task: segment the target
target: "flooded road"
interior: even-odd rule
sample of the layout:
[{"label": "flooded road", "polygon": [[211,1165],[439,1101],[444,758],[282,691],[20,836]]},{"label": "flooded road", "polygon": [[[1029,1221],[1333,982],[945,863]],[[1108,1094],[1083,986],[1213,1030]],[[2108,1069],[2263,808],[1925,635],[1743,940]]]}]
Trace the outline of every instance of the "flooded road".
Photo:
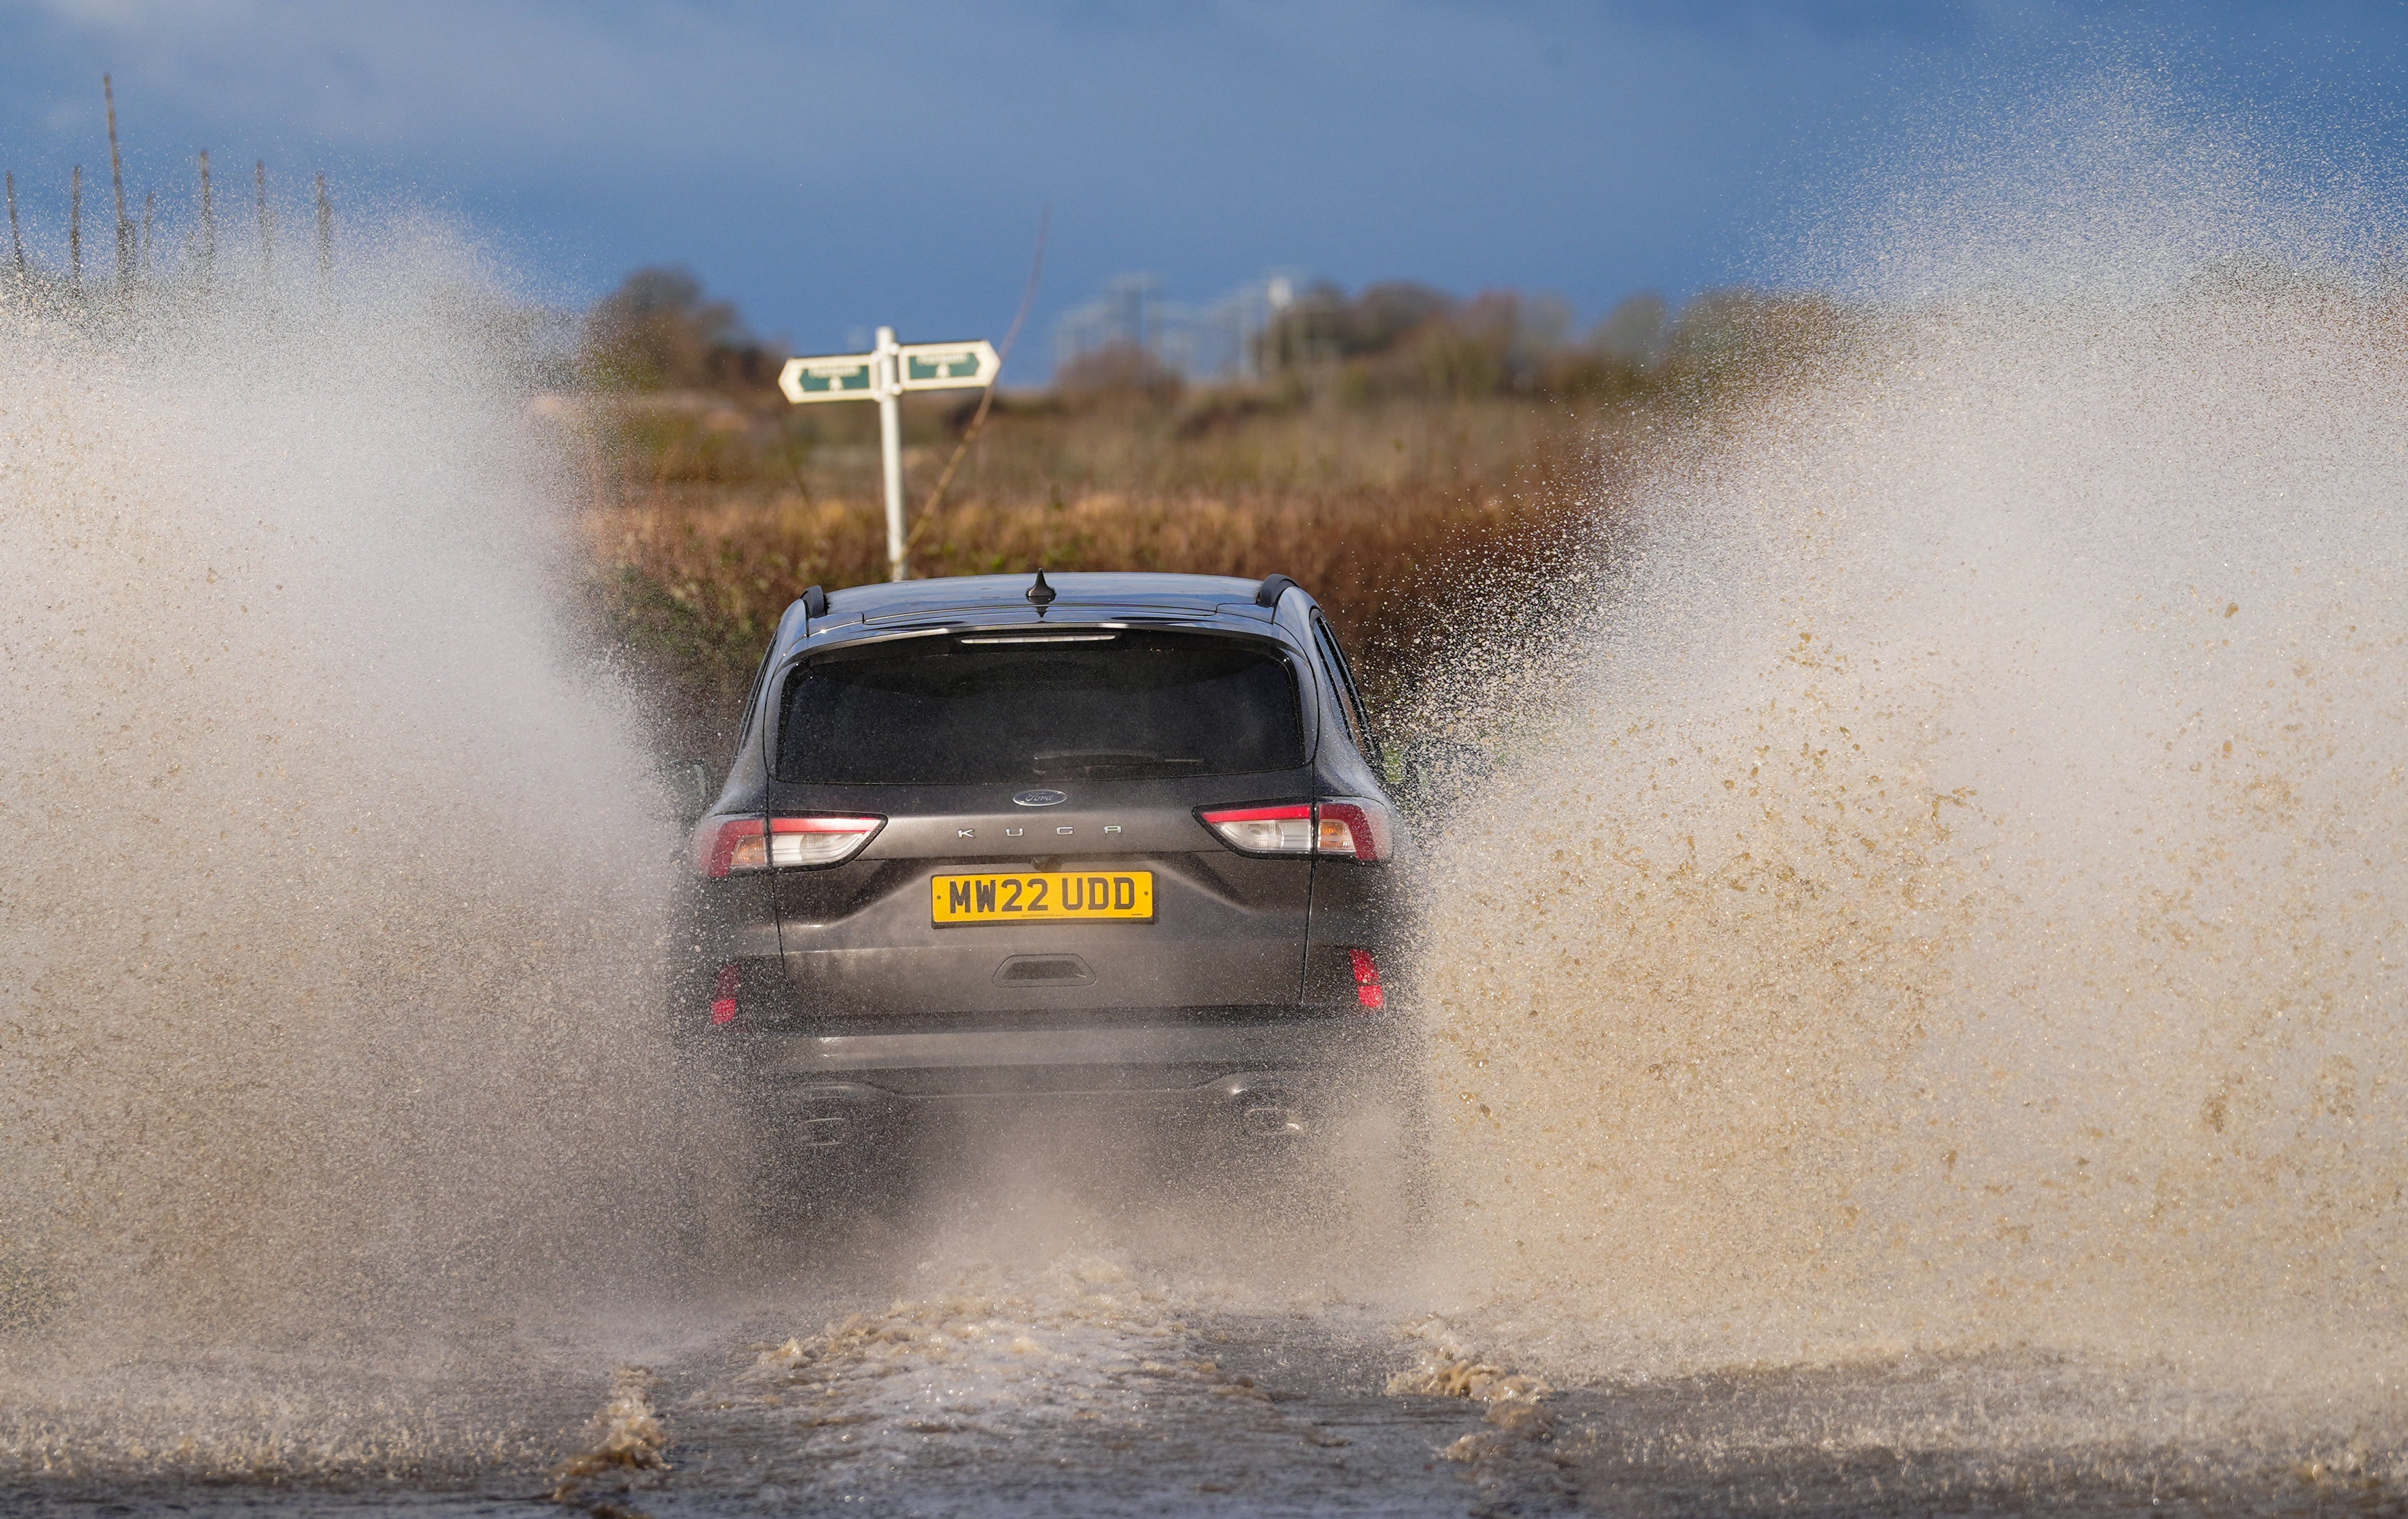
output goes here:
[{"label": "flooded road", "polygon": [[669,1459],[681,1465],[643,1504],[650,1512],[713,1512],[738,1498],[807,1508],[858,1502],[884,1512],[979,1513],[1220,1512],[1440,1514],[1464,1512],[1468,1494],[1445,1449],[1483,1429],[1479,1406],[1445,1397],[1389,1397],[1383,1387],[1415,1360],[1396,1337],[1367,1322],[1351,1334],[1345,1308],[1271,1315],[1182,1312],[1180,1318],[1114,1267],[1091,1259],[1055,1272],[1048,1305],[968,1296],[867,1316],[833,1336],[785,1343],[695,1386],[678,1403]]},{"label": "flooded road", "polygon": [[911,1273],[929,1296],[895,1300],[769,1286],[659,1312],[621,1348],[645,1362],[534,1365],[516,1383],[478,1389],[494,1418],[556,1426],[516,1454],[397,1479],[368,1469],[300,1481],[236,1476],[172,1482],[134,1469],[0,1484],[0,1511],[45,1517],[170,1511],[198,1515],[695,1515],[860,1512],[927,1515],[1784,1513],[2366,1514],[2401,1512],[2402,1474],[2366,1458],[2334,1467],[2227,1445],[2206,1428],[2221,1412],[2167,1386],[2161,1368],[2110,1369],[2029,1355],[1913,1356],[1847,1367],[1787,1368],[1557,1388],[1483,1361],[1442,1320],[1312,1294],[1278,1306],[1236,1290],[1174,1293],[1161,1277],[1098,1254],[1069,1254],[1030,1270],[995,1263]]},{"label": "flooded road", "polygon": [[[0,1481],[0,1512],[63,1516],[169,1511],[198,1515],[724,1515],[856,1512],[962,1516],[1207,1514],[2378,1514],[2408,1504],[2408,1455],[2377,1426],[2306,1443],[2280,1380],[2241,1389],[2153,1357],[2114,1362],[2032,1351],[1917,1352],[1642,1376],[1568,1377],[1513,1364],[1490,1343],[1567,1327],[1516,1320],[1514,1301],[1467,1301],[1410,1236],[1344,1226],[1279,1188],[1086,1168],[1057,1154],[1045,1169],[999,1156],[895,1208],[795,1219],[731,1258],[672,1257],[647,1282],[418,1340],[271,1360],[152,1343],[51,1412],[89,1419],[117,1388],[117,1414],[49,1441],[58,1470]],[[21,1461],[38,1412],[22,1402],[6,1416]]]}]

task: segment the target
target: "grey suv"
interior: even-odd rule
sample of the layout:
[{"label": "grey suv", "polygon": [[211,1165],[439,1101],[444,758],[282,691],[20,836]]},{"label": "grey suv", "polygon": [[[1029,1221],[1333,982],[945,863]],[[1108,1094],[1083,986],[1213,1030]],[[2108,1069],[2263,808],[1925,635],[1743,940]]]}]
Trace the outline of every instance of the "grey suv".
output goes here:
[{"label": "grey suv", "polygon": [[736,1098],[752,1164],[768,1173],[846,1172],[924,1119],[1052,1099],[1177,1118],[1238,1144],[1279,1145],[1311,1136],[1381,1074],[1397,1032],[1383,977],[1392,973],[1392,860],[1406,844],[1364,703],[1339,641],[1311,596],[1287,579],[1037,572],[810,591],[787,609],[755,679],[726,784],[695,828],[693,952],[674,1009],[689,1048]]}]

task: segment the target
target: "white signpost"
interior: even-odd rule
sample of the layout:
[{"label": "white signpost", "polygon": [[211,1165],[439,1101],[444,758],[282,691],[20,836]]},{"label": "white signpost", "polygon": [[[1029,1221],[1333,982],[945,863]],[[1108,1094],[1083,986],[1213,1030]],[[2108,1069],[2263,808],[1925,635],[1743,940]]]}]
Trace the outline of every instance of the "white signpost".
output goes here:
[{"label": "white signpost", "polygon": [[997,352],[987,340],[897,345],[893,328],[881,327],[875,350],[868,353],[789,358],[780,377],[780,387],[792,403],[876,400],[880,408],[891,580],[908,580],[898,397],[906,392],[983,388],[993,382],[1000,366]]}]

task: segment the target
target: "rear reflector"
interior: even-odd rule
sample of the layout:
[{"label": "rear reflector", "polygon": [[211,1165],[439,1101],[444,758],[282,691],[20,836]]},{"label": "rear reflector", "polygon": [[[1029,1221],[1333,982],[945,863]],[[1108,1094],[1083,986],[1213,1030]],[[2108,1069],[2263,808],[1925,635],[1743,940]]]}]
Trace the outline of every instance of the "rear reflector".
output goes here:
[{"label": "rear reflector", "polygon": [[1372,953],[1367,949],[1355,948],[1349,951],[1359,1005],[1367,1010],[1382,1010],[1384,1006],[1384,993],[1379,969]]},{"label": "rear reflector", "polygon": [[856,854],[883,824],[884,818],[873,816],[791,816],[764,819],[759,817],[702,820],[694,836],[693,859],[697,871],[711,879],[777,867],[818,867],[842,863]]},{"label": "rear reflector", "polygon": [[738,995],[740,983],[740,970],[737,965],[723,966],[716,975],[710,1009],[713,1025],[724,1025],[734,1021],[738,1011]]},{"label": "rear reflector", "polygon": [[1197,817],[1231,848],[1250,854],[1313,854],[1375,864],[1392,857],[1395,824],[1385,804],[1366,798],[1345,798],[1314,804],[1294,803],[1199,810]]}]

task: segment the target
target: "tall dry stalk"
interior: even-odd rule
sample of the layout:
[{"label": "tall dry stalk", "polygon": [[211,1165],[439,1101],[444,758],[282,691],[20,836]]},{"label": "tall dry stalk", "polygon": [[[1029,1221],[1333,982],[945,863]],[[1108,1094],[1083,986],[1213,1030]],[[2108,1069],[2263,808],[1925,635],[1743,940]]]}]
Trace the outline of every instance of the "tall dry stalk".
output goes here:
[{"label": "tall dry stalk", "polygon": [[11,170],[6,174],[6,189],[7,206],[11,232],[15,271],[21,287],[30,282],[30,273],[22,235],[13,174]]},{"label": "tall dry stalk", "polygon": [[216,231],[208,150],[204,147],[198,156],[200,206],[200,265],[202,279],[206,285],[213,271],[216,250]]},{"label": "tall dry stalk", "polygon": [[82,170],[79,164],[71,168],[69,244],[70,259],[70,293],[79,297],[82,294],[81,222]]},{"label": "tall dry stalk", "polygon": [[273,284],[272,222],[265,189],[264,159],[255,162],[256,206],[263,284]]},{"label": "tall dry stalk", "polygon": [[317,270],[321,299],[331,299],[333,267],[332,246],[333,214],[323,172],[318,172],[315,177],[317,254]]},{"label": "tall dry stalk", "polygon": [[958,468],[982,432],[990,414],[1003,367],[1007,365],[1030,312],[1040,282],[1050,228],[1051,203],[1042,208],[1031,271],[1020,304],[998,352],[996,372],[982,389],[975,410],[919,513],[906,546],[906,555],[916,551],[935,518]]},{"label": "tall dry stalk", "polygon": [[133,279],[136,252],[134,242],[134,230],[127,210],[111,78],[104,73],[104,92],[116,213],[116,282],[122,294]]}]

